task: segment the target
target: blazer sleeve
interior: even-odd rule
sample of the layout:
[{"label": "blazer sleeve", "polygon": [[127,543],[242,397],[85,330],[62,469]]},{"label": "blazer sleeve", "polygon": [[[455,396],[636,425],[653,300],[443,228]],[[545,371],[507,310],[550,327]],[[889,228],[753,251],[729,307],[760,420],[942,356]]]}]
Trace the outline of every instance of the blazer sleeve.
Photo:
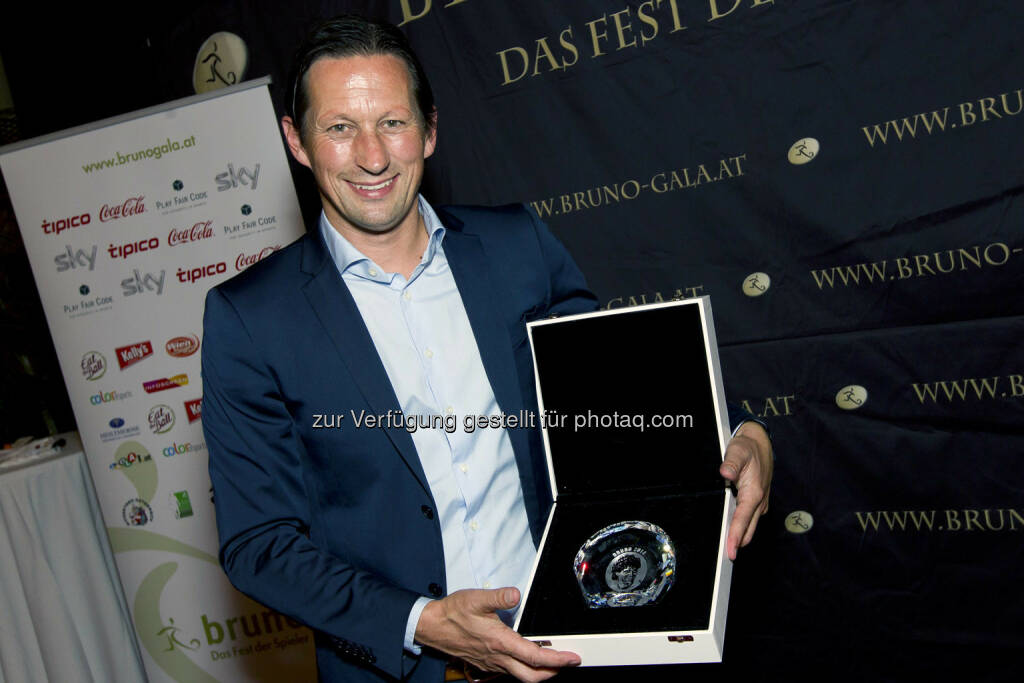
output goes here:
[{"label": "blazer sleeve", "polygon": [[304,477],[302,444],[270,367],[262,360],[239,313],[225,294],[215,289],[207,295],[202,358],[203,396],[203,427],[208,446],[210,475],[213,485],[220,542],[220,561],[231,582],[243,593],[326,634],[337,653],[345,659],[375,666],[397,679],[402,675],[404,631],[409,612],[418,595],[355,567],[320,549],[309,537],[310,509]]}]

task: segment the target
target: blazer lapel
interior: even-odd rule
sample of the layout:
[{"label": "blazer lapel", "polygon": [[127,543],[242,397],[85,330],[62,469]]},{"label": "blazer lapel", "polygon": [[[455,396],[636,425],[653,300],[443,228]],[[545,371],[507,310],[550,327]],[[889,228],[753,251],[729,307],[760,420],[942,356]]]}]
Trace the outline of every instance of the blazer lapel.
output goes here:
[{"label": "blazer lapel", "polygon": [[[498,404],[505,413],[519,415],[524,408],[520,384],[517,376],[515,360],[507,328],[498,313],[499,309],[486,258],[478,237],[461,232],[461,222],[449,214],[437,211],[447,230],[443,242],[443,247],[457,285],[473,332],[486,374]],[[539,520],[540,510],[526,429],[508,429],[522,484],[525,505],[531,521]]]},{"label": "blazer lapel", "polygon": [[[317,230],[305,237],[301,269],[313,277],[301,289],[332,340],[339,355],[369,406],[368,413],[382,415],[391,410],[400,411],[398,400],[369,333],[352,296],[342,280],[319,234]],[[429,486],[410,434],[404,429],[383,430],[423,489],[430,495]]]}]

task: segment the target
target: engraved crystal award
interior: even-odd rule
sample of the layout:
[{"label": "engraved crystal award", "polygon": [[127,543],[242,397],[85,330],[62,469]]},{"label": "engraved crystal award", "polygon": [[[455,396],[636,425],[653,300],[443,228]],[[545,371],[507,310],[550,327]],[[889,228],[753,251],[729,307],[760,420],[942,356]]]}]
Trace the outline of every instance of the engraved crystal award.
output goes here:
[{"label": "engraved crystal award", "polygon": [[675,579],[676,557],[673,542],[659,526],[643,521],[623,521],[608,526],[593,534],[582,546],[575,557],[574,570],[586,604],[589,608],[642,606],[656,603],[671,587]]}]

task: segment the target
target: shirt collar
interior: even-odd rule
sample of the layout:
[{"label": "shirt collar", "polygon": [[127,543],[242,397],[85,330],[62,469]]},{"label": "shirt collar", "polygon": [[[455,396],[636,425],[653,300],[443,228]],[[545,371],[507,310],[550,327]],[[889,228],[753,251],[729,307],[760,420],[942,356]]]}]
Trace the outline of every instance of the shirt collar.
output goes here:
[{"label": "shirt collar", "polygon": [[[340,274],[349,272],[362,278],[387,283],[393,279],[396,273],[387,273],[354,246],[334,228],[322,209],[319,220],[319,229],[329,252]],[[441,245],[446,229],[432,208],[422,195],[418,195],[418,211],[423,220],[428,236],[428,243],[420,263],[412,277],[425,267],[430,264]]]}]

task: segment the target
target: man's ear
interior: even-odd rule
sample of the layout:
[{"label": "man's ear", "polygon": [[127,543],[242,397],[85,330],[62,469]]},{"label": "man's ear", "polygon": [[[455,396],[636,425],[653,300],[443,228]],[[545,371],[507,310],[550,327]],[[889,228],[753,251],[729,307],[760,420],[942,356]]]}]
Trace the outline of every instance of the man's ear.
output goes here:
[{"label": "man's ear", "polygon": [[426,133],[424,149],[424,158],[431,156],[435,149],[437,138],[437,128],[438,114],[435,107],[427,117],[426,127]]},{"label": "man's ear", "polygon": [[286,115],[281,120],[282,129],[284,133],[288,146],[293,156],[298,162],[311,169],[311,164],[303,146],[299,129],[291,117]]}]

